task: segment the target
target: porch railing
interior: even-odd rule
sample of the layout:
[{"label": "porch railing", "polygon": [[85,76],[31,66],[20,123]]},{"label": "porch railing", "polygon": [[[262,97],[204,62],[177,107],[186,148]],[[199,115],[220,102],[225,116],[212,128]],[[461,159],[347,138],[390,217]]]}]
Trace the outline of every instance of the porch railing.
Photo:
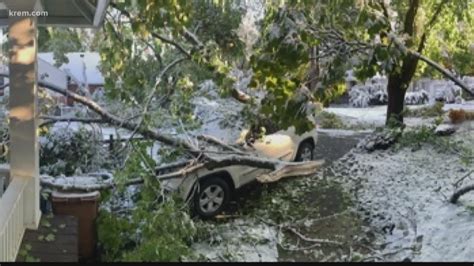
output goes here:
[{"label": "porch railing", "polygon": [[[9,182],[6,190],[0,199],[0,262],[4,262],[15,261],[25,230],[24,213],[25,195],[27,192],[26,188],[29,180],[22,178],[14,178]],[[8,181],[9,170],[8,167],[0,167],[0,175],[4,177]]]}]

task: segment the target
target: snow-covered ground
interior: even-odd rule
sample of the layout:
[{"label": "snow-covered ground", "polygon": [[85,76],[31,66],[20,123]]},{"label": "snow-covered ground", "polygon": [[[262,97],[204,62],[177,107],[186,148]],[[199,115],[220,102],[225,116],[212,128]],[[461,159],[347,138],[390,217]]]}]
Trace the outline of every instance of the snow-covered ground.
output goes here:
[{"label": "snow-covered ground", "polygon": [[[342,121],[350,125],[361,125],[367,127],[376,127],[383,126],[385,123],[387,107],[386,105],[382,105],[378,106],[373,106],[362,108],[342,106],[332,106],[324,110],[337,115],[342,119]],[[463,103],[453,104],[444,104],[443,110],[447,111],[451,109],[461,109],[474,111],[474,101],[467,101]],[[407,117],[403,121],[409,126],[418,126],[422,124],[431,123],[434,118]],[[430,105],[426,104],[427,105],[410,106],[412,109],[425,107]]]},{"label": "snow-covered ground", "polygon": [[229,261],[252,262],[278,262],[278,252],[277,245],[278,243],[277,230],[273,227],[255,221],[242,219],[237,219],[228,223],[216,225],[210,232],[213,236],[204,242],[195,243],[192,248],[199,255],[203,256],[210,261]]},{"label": "snow-covered ground", "polygon": [[[462,181],[458,181],[474,169],[474,165],[465,164],[457,154],[445,150],[441,151],[425,144],[421,149],[415,150],[405,148],[401,150],[377,151],[370,153],[353,150],[338,161],[333,167],[336,176],[342,185],[352,192],[356,199],[361,210],[369,220],[375,231],[380,233],[378,240],[382,250],[377,255],[392,261],[400,261],[407,257],[415,261],[474,261],[474,213],[468,206],[474,206],[474,193],[467,194],[455,205],[448,202],[449,198],[456,189],[467,184],[472,184],[474,175],[467,177]],[[474,147],[474,122],[465,122],[455,134],[449,137],[454,140],[463,141],[466,147]]]},{"label": "snow-covered ground", "polygon": [[385,124],[386,106],[377,106],[361,108],[352,107],[348,107],[344,106],[345,107],[330,107],[325,109],[325,111],[336,114],[338,116],[345,122],[353,125],[357,124],[371,125],[375,127]]},{"label": "snow-covered ground", "polygon": [[348,136],[352,136],[363,133],[370,133],[374,131],[370,129],[364,130],[357,130],[359,131],[340,129],[326,129],[320,128],[319,127],[318,132],[323,133],[329,136],[333,137]]}]

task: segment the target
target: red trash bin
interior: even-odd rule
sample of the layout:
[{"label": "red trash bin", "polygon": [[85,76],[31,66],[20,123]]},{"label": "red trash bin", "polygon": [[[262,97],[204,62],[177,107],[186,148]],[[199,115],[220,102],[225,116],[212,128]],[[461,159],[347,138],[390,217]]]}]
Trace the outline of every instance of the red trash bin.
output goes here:
[{"label": "red trash bin", "polygon": [[97,191],[89,193],[72,193],[58,192],[54,191],[51,195],[53,214],[62,215],[70,215],[78,218],[79,248],[78,254],[81,260],[85,260],[93,258],[95,254],[97,242],[97,235],[96,220],[98,213],[98,203],[100,195]]}]

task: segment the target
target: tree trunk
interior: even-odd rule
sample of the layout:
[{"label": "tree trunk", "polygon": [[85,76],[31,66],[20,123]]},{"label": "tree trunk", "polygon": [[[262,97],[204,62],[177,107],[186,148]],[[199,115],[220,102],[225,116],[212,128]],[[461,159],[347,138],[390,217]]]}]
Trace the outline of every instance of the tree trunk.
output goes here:
[{"label": "tree trunk", "polygon": [[404,101],[406,90],[402,88],[409,85],[403,84],[403,80],[400,74],[390,74],[388,80],[387,88],[388,96],[388,102],[386,120],[386,126],[401,126],[403,123],[403,117]]},{"label": "tree trunk", "polygon": [[319,63],[318,55],[319,51],[317,46],[313,47],[311,47],[309,52],[310,56],[310,60],[309,81],[309,88],[312,93],[315,93],[317,88],[318,80],[320,74]]},{"label": "tree trunk", "polygon": [[389,74],[388,82],[387,87],[388,97],[388,101],[386,121],[386,126],[394,127],[398,127],[403,125],[403,119],[404,99],[406,92],[415,73],[417,66],[418,62],[418,58],[410,54],[404,58],[400,72],[393,72]]},{"label": "tree trunk", "polygon": [[[403,117],[404,99],[406,91],[415,73],[418,61],[418,58],[411,55],[406,55],[404,56],[400,71],[394,70],[389,74],[389,78],[387,86],[388,102],[386,120],[386,126],[393,127],[398,127],[403,125]],[[420,0],[410,0],[403,25],[403,33],[409,37],[406,42],[407,47],[411,47],[414,43],[416,33],[415,28],[415,21],[420,4]],[[421,50],[424,48],[421,45]]]}]

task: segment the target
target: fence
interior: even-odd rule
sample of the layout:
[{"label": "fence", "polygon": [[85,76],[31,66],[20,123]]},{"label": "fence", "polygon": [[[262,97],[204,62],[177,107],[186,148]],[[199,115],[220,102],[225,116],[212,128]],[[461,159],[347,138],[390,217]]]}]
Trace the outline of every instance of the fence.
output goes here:
[{"label": "fence", "polygon": [[26,188],[28,183],[28,179],[16,178],[9,181],[9,171],[8,166],[1,165],[0,168],[0,175],[7,184],[7,188],[0,199],[0,262],[15,261],[25,230],[24,213],[24,199],[27,192]]}]

